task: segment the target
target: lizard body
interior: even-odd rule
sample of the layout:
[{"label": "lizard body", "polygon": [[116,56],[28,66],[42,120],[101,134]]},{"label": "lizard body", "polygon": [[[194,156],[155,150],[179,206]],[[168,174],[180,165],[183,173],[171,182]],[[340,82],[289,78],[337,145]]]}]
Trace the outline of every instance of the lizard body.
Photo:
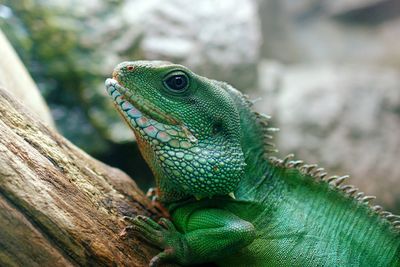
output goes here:
[{"label": "lizard body", "polygon": [[147,217],[139,216],[132,220],[132,231],[163,250],[149,264],[154,267],[161,262],[174,262],[184,265],[208,262],[214,262],[221,266],[400,266],[400,217],[384,211],[379,206],[369,207],[370,197],[357,192],[356,188],[342,183],[346,177],[326,177],[326,172],[314,165],[303,165],[301,161],[293,161],[288,157],[282,160],[268,156],[274,148],[268,141],[272,129],[267,127],[267,118],[251,110],[251,102],[237,90],[225,83],[201,77],[183,66],[160,61],[138,61],[120,63],[113,72],[113,78],[106,81],[107,90],[125,120],[135,133],[141,151],[154,174],[161,201],[170,212],[171,220],[162,219],[157,223]]}]

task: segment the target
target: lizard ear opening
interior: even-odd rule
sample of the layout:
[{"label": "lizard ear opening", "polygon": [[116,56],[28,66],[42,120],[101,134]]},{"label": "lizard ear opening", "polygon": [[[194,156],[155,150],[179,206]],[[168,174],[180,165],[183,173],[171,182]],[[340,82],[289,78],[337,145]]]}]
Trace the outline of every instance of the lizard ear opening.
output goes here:
[{"label": "lizard ear opening", "polygon": [[221,121],[222,120],[219,120],[213,125],[212,130],[212,134],[215,135],[219,134],[223,129],[223,125]]}]

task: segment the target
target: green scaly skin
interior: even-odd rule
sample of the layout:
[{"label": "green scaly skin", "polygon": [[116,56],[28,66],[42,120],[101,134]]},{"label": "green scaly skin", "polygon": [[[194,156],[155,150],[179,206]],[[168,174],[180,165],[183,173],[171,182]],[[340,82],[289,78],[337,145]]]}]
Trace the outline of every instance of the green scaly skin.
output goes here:
[{"label": "green scaly skin", "polygon": [[300,161],[292,161],[289,157],[282,160],[264,157],[272,150],[270,144],[264,140],[269,137],[266,119],[261,115],[252,111],[250,102],[239,92],[227,84],[202,77],[182,66],[160,61],[121,62],[114,70],[113,79],[106,80],[106,87],[118,110],[136,135],[141,152],[152,170],[156,180],[160,200],[170,212],[171,220],[161,219],[158,223],[144,216],[133,217],[131,229],[138,235],[160,248],[162,252],[151,260],[150,266],[155,266],[162,262],[173,262],[184,265],[208,262],[214,262],[221,266],[400,266],[400,217],[384,211],[378,206],[370,207],[368,202],[371,198],[360,193],[353,187],[341,184],[346,177],[325,177],[323,170],[313,165],[302,165]]}]

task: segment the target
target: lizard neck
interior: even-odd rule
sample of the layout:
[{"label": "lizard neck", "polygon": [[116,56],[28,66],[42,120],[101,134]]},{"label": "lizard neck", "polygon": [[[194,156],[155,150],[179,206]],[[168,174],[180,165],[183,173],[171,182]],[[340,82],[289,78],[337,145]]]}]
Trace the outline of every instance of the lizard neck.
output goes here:
[{"label": "lizard neck", "polygon": [[246,96],[229,85],[225,83],[219,82],[221,87],[223,87],[230,95],[238,108],[240,118],[241,132],[241,147],[245,158],[246,168],[245,166],[244,176],[241,181],[235,194],[238,196],[248,196],[247,189],[253,188],[255,184],[267,177],[271,170],[272,165],[270,163],[268,159],[271,153],[276,152],[275,146],[268,141],[273,137],[269,134],[277,129],[268,127],[268,118],[252,110],[252,102],[248,100]]}]

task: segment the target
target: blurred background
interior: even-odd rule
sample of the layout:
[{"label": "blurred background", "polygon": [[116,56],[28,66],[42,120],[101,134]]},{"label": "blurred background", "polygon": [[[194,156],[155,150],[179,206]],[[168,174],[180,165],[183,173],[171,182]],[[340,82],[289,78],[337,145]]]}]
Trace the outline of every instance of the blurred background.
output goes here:
[{"label": "blurred background", "polygon": [[124,60],[147,59],[161,59],[183,64],[204,76],[228,82],[258,101],[255,108],[272,116],[272,125],[281,129],[275,139],[281,157],[294,151],[296,158],[325,167],[331,175],[351,174],[350,183],[357,185],[364,192],[378,196],[376,203],[400,214],[400,88],[400,0],[206,0],[102,0],[0,0],[0,29],[17,52],[33,78],[46,101],[57,129],[72,142],[102,161],[122,169],[134,178],[144,190],[152,184],[151,174],[140,155],[132,134],[114,110],[104,91],[104,79],[110,76],[114,66]]}]

